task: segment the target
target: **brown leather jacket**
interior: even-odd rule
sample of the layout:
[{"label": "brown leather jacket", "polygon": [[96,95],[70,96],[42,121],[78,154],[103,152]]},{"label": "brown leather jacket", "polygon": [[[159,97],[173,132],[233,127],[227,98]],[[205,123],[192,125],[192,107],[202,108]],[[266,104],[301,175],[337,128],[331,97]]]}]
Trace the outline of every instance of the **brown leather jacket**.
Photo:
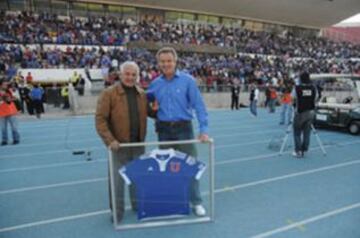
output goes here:
[{"label": "brown leather jacket", "polygon": [[[97,107],[95,117],[96,130],[104,142],[107,147],[115,140],[121,143],[126,143],[130,141],[130,127],[128,105],[127,98],[124,90],[120,83],[105,90],[100,96],[97,103]],[[140,141],[144,141],[146,135],[147,119],[147,101],[145,92],[139,87],[135,86],[138,92],[137,97],[138,109],[140,125]]]}]

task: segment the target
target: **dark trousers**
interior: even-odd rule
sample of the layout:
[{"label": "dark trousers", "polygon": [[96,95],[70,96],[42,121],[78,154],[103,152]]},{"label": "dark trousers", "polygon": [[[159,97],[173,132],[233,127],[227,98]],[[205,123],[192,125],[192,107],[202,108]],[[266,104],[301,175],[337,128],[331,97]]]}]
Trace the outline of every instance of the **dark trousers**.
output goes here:
[{"label": "dark trousers", "polygon": [[[192,125],[190,121],[179,124],[172,125],[158,121],[156,124],[158,135],[158,141],[170,141],[185,140],[189,140],[194,139],[194,135]],[[173,145],[161,146],[160,149],[172,148],[187,154],[195,158],[197,157],[197,152],[194,144],[184,144],[180,145]],[[199,185],[199,181],[194,178],[192,181],[190,195],[190,200],[193,205],[198,205],[202,203]]]},{"label": "dark trousers", "polygon": [[33,102],[33,107],[35,111],[36,115],[39,115],[44,112],[44,110],[42,100],[40,100],[34,99]]},{"label": "dark trousers", "polygon": [[269,111],[270,113],[274,113],[276,108],[276,104],[277,100],[275,99],[271,99],[268,101]]},{"label": "dark trousers", "polygon": [[233,110],[235,108],[237,111],[239,108],[239,96],[235,96],[233,95],[231,99],[231,110]]},{"label": "dark trousers", "polygon": [[25,105],[26,101],[25,100],[20,98],[19,104],[20,106],[21,113],[24,113],[25,111]]},{"label": "dark trousers", "polygon": [[[114,185],[114,191],[111,190],[111,185],[109,179],[109,201],[110,209],[113,210],[112,197],[112,193],[113,191],[115,196],[116,208],[117,220],[120,221],[122,220],[125,208],[125,200],[124,196],[125,192],[125,183],[123,179],[119,173],[119,169],[134,159],[137,158],[144,153],[144,147],[140,148],[122,148],[117,152],[113,152],[113,163]],[[136,198],[135,187],[132,185],[129,186],[129,191],[131,206],[134,211],[136,210]],[[110,165],[109,167],[109,178],[110,176]]]},{"label": "dark trousers", "polygon": [[293,122],[294,138],[295,150],[297,152],[303,151],[304,152],[308,151],[309,146],[310,142],[310,138],[311,128],[315,114],[314,111],[304,111],[306,112],[299,113],[295,113],[294,119]]},{"label": "dark trousers", "polygon": [[63,103],[64,101],[63,109],[66,109],[70,108],[69,98],[70,97],[66,96],[64,97],[63,98]]}]

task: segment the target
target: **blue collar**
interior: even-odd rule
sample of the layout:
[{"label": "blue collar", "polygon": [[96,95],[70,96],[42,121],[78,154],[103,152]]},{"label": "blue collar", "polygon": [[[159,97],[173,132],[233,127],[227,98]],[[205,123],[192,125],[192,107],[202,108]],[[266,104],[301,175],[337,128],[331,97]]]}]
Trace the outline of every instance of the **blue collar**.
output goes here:
[{"label": "blue collar", "polygon": [[[176,69],[175,73],[172,79],[177,78],[180,76],[180,70]],[[167,80],[167,79],[164,75],[163,73],[161,76],[161,77],[163,80]]]}]

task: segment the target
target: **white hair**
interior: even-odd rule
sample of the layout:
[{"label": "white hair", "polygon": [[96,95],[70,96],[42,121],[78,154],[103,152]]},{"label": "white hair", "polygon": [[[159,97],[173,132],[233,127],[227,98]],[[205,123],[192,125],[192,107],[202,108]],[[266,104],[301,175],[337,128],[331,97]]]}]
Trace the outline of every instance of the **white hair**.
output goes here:
[{"label": "white hair", "polygon": [[129,67],[133,67],[131,68],[135,69],[137,77],[136,75],[136,82],[139,82],[140,78],[140,69],[137,63],[133,61],[127,61],[123,63],[120,66],[120,73],[122,74],[124,72],[125,68]]}]

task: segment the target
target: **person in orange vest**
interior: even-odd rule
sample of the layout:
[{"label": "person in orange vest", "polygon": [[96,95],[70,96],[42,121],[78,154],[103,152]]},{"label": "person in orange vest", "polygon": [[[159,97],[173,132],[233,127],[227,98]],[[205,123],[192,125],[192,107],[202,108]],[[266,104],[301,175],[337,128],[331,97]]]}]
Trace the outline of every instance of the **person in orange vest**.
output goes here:
[{"label": "person in orange vest", "polygon": [[271,113],[274,113],[275,111],[275,109],[277,101],[277,92],[275,86],[272,84],[270,84],[269,87],[269,96],[270,96],[268,104],[269,108],[269,112]]},{"label": "person in orange vest", "polygon": [[292,85],[285,85],[283,89],[283,92],[281,98],[281,108],[280,121],[280,125],[284,125],[285,123],[288,125],[292,123],[292,116],[293,112],[292,103],[292,94],[291,96],[292,89]]},{"label": "person in orange vest", "polygon": [[32,76],[31,72],[28,72],[27,77],[26,75],[26,79],[25,79],[27,84],[32,84],[33,80],[33,76]]},{"label": "person in orange vest", "polygon": [[18,131],[17,126],[18,125],[16,116],[18,112],[18,111],[14,102],[15,99],[13,95],[9,86],[9,83],[3,80],[0,80],[0,124],[2,136],[2,140],[1,145],[3,146],[8,144],[8,138],[7,125],[10,124],[12,133],[13,141],[14,145],[19,143],[20,141],[20,136]]}]

